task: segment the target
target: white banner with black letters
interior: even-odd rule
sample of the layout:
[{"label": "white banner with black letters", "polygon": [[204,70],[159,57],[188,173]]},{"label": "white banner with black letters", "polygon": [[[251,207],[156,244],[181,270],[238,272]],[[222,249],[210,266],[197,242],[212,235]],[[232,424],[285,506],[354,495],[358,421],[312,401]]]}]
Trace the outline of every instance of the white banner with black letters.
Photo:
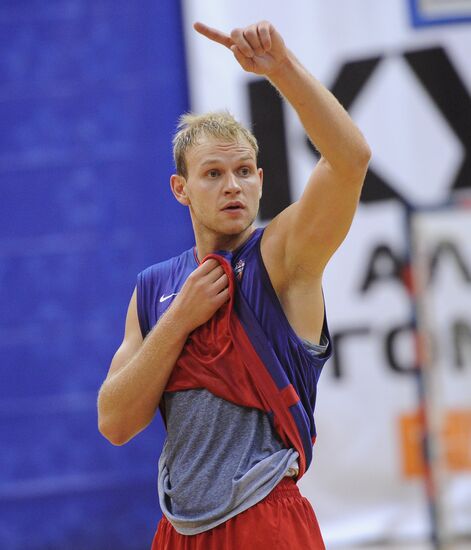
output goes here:
[{"label": "white banner with black letters", "polygon": [[[408,427],[413,426],[418,404],[417,390],[412,373],[415,361],[410,328],[411,318],[409,296],[400,278],[406,252],[405,203],[420,207],[444,203],[455,189],[471,188],[471,57],[471,35],[468,24],[414,25],[410,1],[340,0],[293,0],[286,2],[239,0],[183,0],[191,105],[196,113],[226,108],[255,131],[261,147],[260,165],[265,169],[265,185],[260,219],[264,223],[299,196],[317,158],[293,110],[287,106],[263,79],[244,73],[228,50],[201,37],[190,28],[197,19],[225,31],[268,18],[282,34],[288,46],[319,80],[332,90],[362,130],[374,152],[358,212],[346,241],[329,263],[324,280],[327,312],[336,350],[320,380],[316,415],[318,432],[313,465],[301,483],[301,491],[312,501],[329,548],[353,540],[423,537],[430,531],[423,480],[414,470],[414,444],[407,439]],[[460,500],[451,505],[455,532],[471,531],[471,472],[465,465],[460,472]],[[469,374],[463,378],[471,393],[471,364],[460,369]],[[453,375],[455,353],[449,353],[449,372]],[[447,333],[445,340],[452,346],[455,340]]]}]

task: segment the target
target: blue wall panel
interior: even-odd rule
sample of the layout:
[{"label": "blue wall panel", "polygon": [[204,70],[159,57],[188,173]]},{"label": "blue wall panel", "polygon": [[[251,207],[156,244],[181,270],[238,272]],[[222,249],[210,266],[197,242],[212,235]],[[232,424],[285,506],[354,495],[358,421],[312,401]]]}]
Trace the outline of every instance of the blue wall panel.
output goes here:
[{"label": "blue wall panel", "polygon": [[179,114],[188,108],[179,2],[171,0],[47,0],[3,1],[0,5],[0,201],[0,546],[2,550],[148,549],[160,514],[156,486],[156,463],[164,437],[160,419],[126,446],[115,448],[97,433],[96,396],[113,354],[122,339],[126,311],[137,273],[148,265],[182,251],[193,242],[188,214],[172,197],[167,182],[172,171],[171,138]]}]

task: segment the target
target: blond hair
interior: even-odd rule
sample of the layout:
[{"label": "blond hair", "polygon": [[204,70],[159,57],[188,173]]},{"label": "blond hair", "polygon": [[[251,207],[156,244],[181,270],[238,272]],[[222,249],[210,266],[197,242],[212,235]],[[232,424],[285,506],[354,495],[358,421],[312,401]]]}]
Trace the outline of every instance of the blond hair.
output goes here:
[{"label": "blond hair", "polygon": [[201,137],[212,137],[225,142],[238,142],[245,139],[253,149],[257,158],[258,152],[258,145],[255,136],[247,129],[243,126],[227,111],[218,111],[199,115],[188,113],[182,115],[179,120],[176,133],[173,139],[173,155],[177,174],[187,178],[188,172],[186,161],[186,154],[189,149],[198,143]]}]

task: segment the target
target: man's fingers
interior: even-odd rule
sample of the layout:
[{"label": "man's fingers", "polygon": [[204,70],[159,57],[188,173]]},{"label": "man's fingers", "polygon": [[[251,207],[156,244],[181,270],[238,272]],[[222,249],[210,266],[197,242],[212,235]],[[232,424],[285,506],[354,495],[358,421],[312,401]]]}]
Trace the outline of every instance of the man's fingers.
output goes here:
[{"label": "man's fingers", "polygon": [[233,41],[230,36],[216,29],[210,27],[200,22],[194,22],[193,28],[198,32],[209,39],[218,43],[230,49],[234,42]]},{"label": "man's fingers", "polygon": [[230,293],[228,288],[225,288],[225,289],[218,293],[216,297],[218,303],[220,307],[230,299]]},{"label": "man's fingers", "polygon": [[209,272],[205,277],[206,281],[210,283],[214,283],[216,281],[225,273],[223,267],[218,263],[217,267],[216,267]]},{"label": "man's fingers", "polygon": [[237,61],[245,71],[259,74],[268,75],[286,59],[288,52],[281,36],[269,21],[261,21],[257,23],[244,28],[237,28],[231,31],[230,35],[225,34],[218,30],[199,22],[194,24],[195,30],[208,38],[229,48],[233,53]]},{"label": "man's fingers", "polygon": [[256,55],[263,55],[265,52],[258,33],[258,25],[252,25],[243,31],[243,35],[246,40],[255,54]]},{"label": "man's fingers", "polygon": [[254,51],[252,47],[245,37],[245,33],[243,29],[238,28],[231,31],[231,37],[233,44],[237,46],[244,56],[251,58],[254,56]]},{"label": "man's fingers", "polygon": [[233,53],[236,59],[243,69],[247,71],[252,71],[253,69],[253,65],[254,63],[252,58],[250,58],[246,57],[236,45],[234,45],[230,48]]},{"label": "man's fingers", "polygon": [[209,258],[209,259],[204,261],[203,263],[199,265],[197,269],[201,275],[206,275],[219,266],[221,266],[219,262],[213,258]]},{"label": "man's fingers", "polygon": [[270,28],[271,24],[267,21],[263,21],[257,25],[257,30],[260,42],[265,52],[269,51],[271,48],[271,41]]},{"label": "man's fingers", "polygon": [[229,281],[227,276],[224,272],[223,275],[218,278],[213,284],[214,288],[217,292],[218,293],[227,287],[228,287]]}]

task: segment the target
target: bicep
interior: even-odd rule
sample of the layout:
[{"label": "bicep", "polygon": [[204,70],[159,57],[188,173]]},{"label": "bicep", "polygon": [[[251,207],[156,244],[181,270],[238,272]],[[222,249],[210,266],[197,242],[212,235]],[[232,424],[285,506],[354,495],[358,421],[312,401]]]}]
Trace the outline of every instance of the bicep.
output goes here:
[{"label": "bicep", "polygon": [[316,166],[300,199],[279,215],[278,230],[284,241],[285,264],[288,271],[296,270],[301,267],[312,275],[318,275],[322,273],[328,261],[346,237],[352,222],[358,203],[366,169],[357,169],[348,174],[340,174],[333,170],[327,161],[321,159]]},{"label": "bicep", "polygon": [[125,328],[125,332],[123,340],[120,346],[116,352],[111,363],[111,365],[107,375],[107,378],[120,371],[132,358],[141,346],[143,341],[137,311],[137,290],[135,288],[129,303],[126,319]]}]

